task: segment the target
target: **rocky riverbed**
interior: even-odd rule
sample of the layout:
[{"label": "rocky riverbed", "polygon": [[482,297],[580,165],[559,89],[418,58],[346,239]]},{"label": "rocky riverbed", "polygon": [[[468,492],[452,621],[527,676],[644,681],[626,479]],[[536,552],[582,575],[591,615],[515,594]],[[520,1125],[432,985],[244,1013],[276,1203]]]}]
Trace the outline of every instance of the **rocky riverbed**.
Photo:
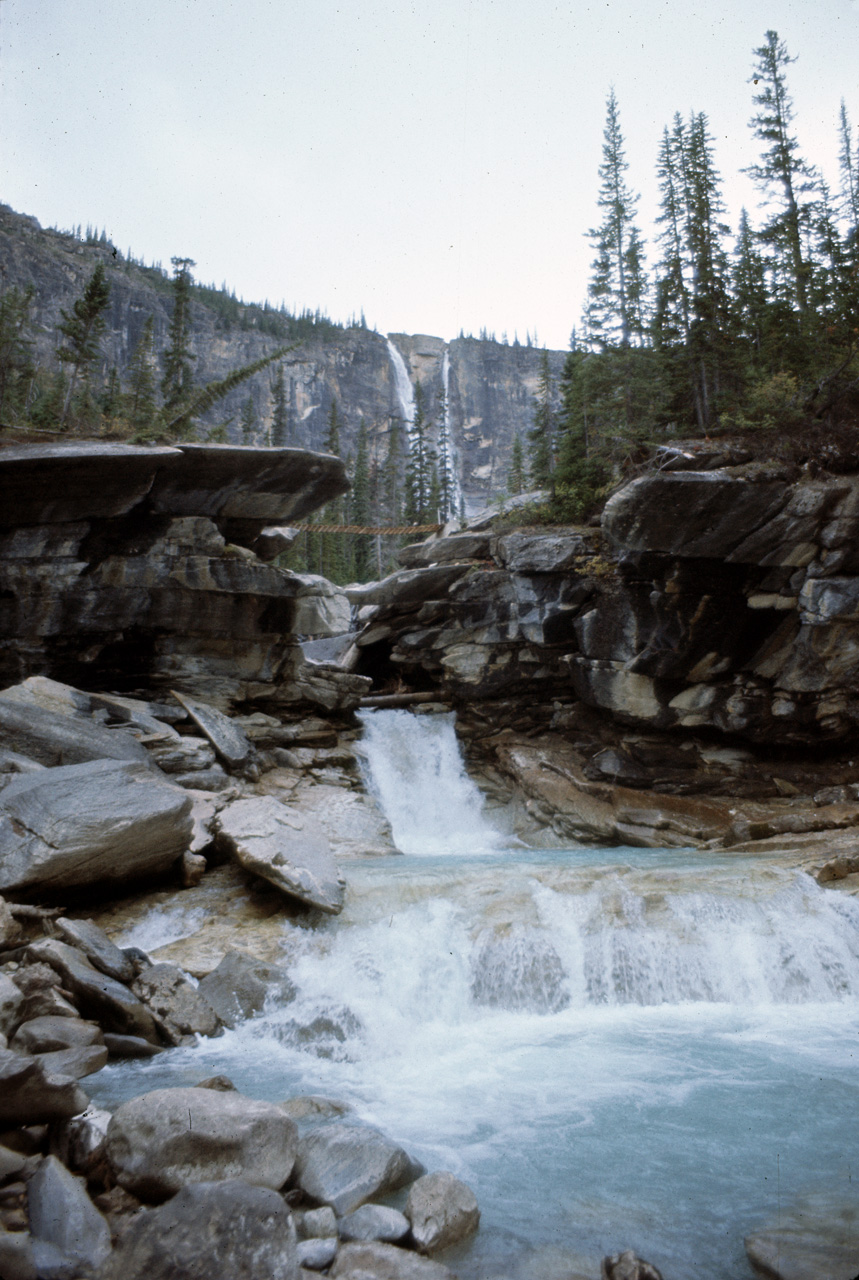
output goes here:
[{"label": "rocky riverbed", "polygon": [[[451,1172],[425,1171],[389,1136],[356,1123],[335,1098],[304,1097],[264,1103],[240,1094],[222,1077],[155,1091],[106,1112],[89,1106],[85,1082],[107,1063],[155,1055],[239,1025],[270,999],[293,998],[283,923],[304,932],[338,916],[349,890],[349,861],[397,854],[389,825],[362,779],[357,707],[371,690],[408,701],[417,690],[424,715],[456,708],[461,744],[497,825],[526,845],[613,844],[758,854],[810,872],[832,893],[859,890],[859,786],[855,764],[855,480],[784,476],[697,454],[619,492],[597,528],[542,531],[472,527],[403,551],[403,570],[384,582],[347,590],[282,571],[264,560],[279,543],[278,529],[343,490],[341,463],[299,451],[77,445],[0,450],[0,590],[6,623],[0,659],[0,1055],[0,1275],[8,1280],[309,1274],[403,1280],[451,1275],[447,1252],[478,1228],[475,1197]],[[855,1218],[803,1207],[788,1227],[750,1238],[746,1252],[761,1275],[854,1280],[858,1266]],[[653,1280],[659,1272],[627,1251],[602,1261],[605,1280]],[[193,923],[174,941],[139,932],[167,906]]]}]

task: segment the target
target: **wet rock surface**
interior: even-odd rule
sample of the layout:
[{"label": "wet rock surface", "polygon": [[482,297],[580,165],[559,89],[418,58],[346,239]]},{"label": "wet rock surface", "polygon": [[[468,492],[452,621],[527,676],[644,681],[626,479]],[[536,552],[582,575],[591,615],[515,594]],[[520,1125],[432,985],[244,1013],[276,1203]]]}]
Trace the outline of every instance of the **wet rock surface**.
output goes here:
[{"label": "wet rock surface", "polygon": [[301,1189],[316,1200],[329,1205],[341,1216],[350,1213],[365,1202],[397,1190],[412,1181],[422,1172],[422,1168],[400,1147],[378,1131],[361,1126],[336,1123],[315,1129],[300,1139],[296,1159],[296,1180]]}]

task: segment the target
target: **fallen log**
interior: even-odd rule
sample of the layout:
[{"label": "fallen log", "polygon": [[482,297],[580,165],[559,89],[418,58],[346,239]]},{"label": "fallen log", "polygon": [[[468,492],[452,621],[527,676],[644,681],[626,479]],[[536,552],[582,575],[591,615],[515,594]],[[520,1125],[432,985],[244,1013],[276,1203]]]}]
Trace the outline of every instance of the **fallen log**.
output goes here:
[{"label": "fallen log", "polygon": [[369,695],[360,700],[359,707],[369,709],[391,707],[401,707],[421,703],[444,701],[443,697],[437,692],[416,692],[381,695]]}]

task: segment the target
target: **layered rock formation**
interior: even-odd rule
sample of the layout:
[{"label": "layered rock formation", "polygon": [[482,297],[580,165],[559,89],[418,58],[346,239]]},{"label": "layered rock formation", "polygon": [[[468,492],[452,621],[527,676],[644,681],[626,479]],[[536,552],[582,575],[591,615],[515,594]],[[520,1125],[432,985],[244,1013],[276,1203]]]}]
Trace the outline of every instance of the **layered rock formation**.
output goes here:
[{"label": "layered rock formation", "polygon": [[419,688],[434,684],[458,701],[524,695],[535,698],[572,697],[625,723],[653,730],[704,729],[772,746],[853,741],[859,733],[859,552],[859,478],[792,479],[778,471],[752,465],[708,471],[651,473],[621,488],[605,506],[601,528],[461,534],[407,548],[401,557],[408,567],[385,582],[351,592],[365,625],[357,640],[364,671],[394,667]]},{"label": "layered rock formation", "polygon": [[266,529],[300,518],[348,488],[341,460],[304,451],[192,445],[164,448],[86,442],[9,448],[0,451],[0,682],[9,683],[36,672],[52,674],[88,688],[170,684],[223,706],[239,698],[304,699],[331,707],[355,701],[364,684],[344,676],[327,678],[323,668],[305,668],[296,636],[341,630],[346,620],[335,590],[325,581],[290,574],[263,562],[252,549]]}]

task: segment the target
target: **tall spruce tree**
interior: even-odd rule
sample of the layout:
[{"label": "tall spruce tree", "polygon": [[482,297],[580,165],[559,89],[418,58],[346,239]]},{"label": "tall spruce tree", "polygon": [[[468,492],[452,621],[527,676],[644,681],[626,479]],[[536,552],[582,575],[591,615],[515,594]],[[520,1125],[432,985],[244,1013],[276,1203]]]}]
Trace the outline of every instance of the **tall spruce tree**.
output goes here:
[{"label": "tall spruce tree", "polygon": [[58,350],[59,360],[71,366],[71,378],[67,388],[59,425],[64,428],[80,375],[87,389],[92,366],[98,356],[100,339],[105,327],[105,315],[110,299],[110,287],[103,264],[98,262],[80,297],[74,302],[71,313],[61,310],[63,318],[58,327],[65,340]]},{"label": "tall spruce tree", "polygon": [[752,99],[758,109],[750,122],[754,135],[764,146],[759,162],[746,169],[769,203],[776,205],[776,210],[761,230],[760,235],[772,247],[781,278],[786,282],[797,310],[802,316],[808,311],[811,268],[803,247],[812,215],[812,203],[805,198],[813,176],[811,168],[800,154],[798,141],[792,131],[794,112],[787,86],[787,69],[797,59],[789,55],[785,44],[773,29],[765,32],[765,43],[754,51],[755,62],[751,80],[757,89]]},{"label": "tall spruce tree", "polygon": [[544,347],[541,355],[538,388],[535,404],[532,428],[529,433],[529,477],[532,484],[537,488],[552,487],[555,461],[555,423],[554,390],[548,353]]},{"label": "tall spruce tree", "polygon": [[600,226],[588,232],[596,251],[588,293],[588,329],[591,340],[603,347],[641,345],[644,340],[647,284],[644,263],[643,242],[634,218],[638,198],[628,185],[625,176],[628,169],[616,95],[613,88],[609,94],[601,164],[599,168],[600,186],[597,206],[604,212]]},{"label": "tall spruce tree", "polygon": [[145,322],[141,335],[132,353],[129,366],[129,389],[125,399],[125,412],[136,439],[148,439],[154,432],[157,413],[155,375],[154,330],[153,317],[150,313]]},{"label": "tall spruce tree", "polygon": [[168,330],[168,342],[162,356],[163,374],[161,386],[165,409],[170,415],[190,397],[192,389],[192,364],[194,357],[190,348],[192,269],[196,264],[189,258],[173,257],[171,261],[174,270],[173,281],[173,310]]},{"label": "tall spruce tree", "polygon": [[289,415],[283,363],[279,363],[276,367],[271,383],[271,389],[273,406],[270,438],[272,447],[282,448],[287,447],[290,441]]},{"label": "tall spruce tree", "polygon": [[23,290],[13,287],[4,291],[0,297],[0,424],[4,425],[24,412],[31,383],[35,375],[33,356],[34,339],[31,335],[31,322],[30,313],[34,292],[32,286]]},{"label": "tall spruce tree", "polygon": [[[362,416],[359,424],[350,498],[350,522],[360,526],[366,526],[372,523],[372,500],[368,433],[366,423]],[[372,536],[367,534],[355,534],[353,540],[354,575],[357,581],[366,581],[372,574]]]}]

